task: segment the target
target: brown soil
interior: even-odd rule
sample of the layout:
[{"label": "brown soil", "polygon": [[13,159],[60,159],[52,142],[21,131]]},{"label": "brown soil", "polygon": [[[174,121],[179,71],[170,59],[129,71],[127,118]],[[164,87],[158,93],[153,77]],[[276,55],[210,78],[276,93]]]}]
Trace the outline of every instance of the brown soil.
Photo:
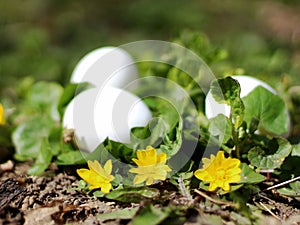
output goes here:
[{"label": "brown soil", "polygon": [[[65,168],[61,169],[54,167],[41,177],[27,176],[26,172],[29,167],[28,163],[19,163],[12,168],[8,168],[0,174],[0,224],[24,224],[28,225],[41,224],[131,224],[130,220],[111,219],[107,220],[97,219],[97,215],[125,208],[143,208],[143,203],[139,204],[121,203],[110,201],[92,196],[81,190],[77,189],[79,178],[74,174],[75,168]],[[220,206],[218,202],[214,203],[196,194],[195,194],[192,201],[192,207],[186,207],[186,221],[180,224],[190,225],[203,224],[219,224],[212,221],[221,221],[221,224],[244,224],[240,216],[227,205]],[[278,201],[266,196],[258,196],[254,203],[262,207],[268,208],[265,212],[265,216],[261,218],[259,224],[263,224],[267,221],[269,225],[286,224],[300,224],[300,210],[297,206],[297,201],[289,199],[282,201]],[[190,204],[184,197],[174,191],[168,193],[168,198],[164,204],[172,204],[178,206]]]}]

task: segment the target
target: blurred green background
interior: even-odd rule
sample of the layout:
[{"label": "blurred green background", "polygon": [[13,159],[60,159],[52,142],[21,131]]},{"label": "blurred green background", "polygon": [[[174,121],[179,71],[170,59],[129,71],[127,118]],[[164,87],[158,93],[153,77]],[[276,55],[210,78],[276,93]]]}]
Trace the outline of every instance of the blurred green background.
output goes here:
[{"label": "blurred green background", "polygon": [[3,95],[3,89],[8,86],[14,86],[20,78],[30,76],[40,80],[54,80],[66,85],[76,64],[86,53],[95,48],[107,45],[119,45],[137,40],[152,39],[171,41],[179,37],[183,31],[188,30],[203,33],[207,38],[210,45],[226,50],[227,57],[211,67],[217,76],[226,71],[235,71],[239,68],[243,68],[244,72],[268,81],[274,86],[283,78],[287,84],[299,84],[300,60],[300,0],[276,0],[272,1],[258,0],[247,1],[243,0],[212,0],[208,1],[196,0],[185,1],[181,0],[162,0],[158,1],[142,0],[106,0],[102,1],[90,0],[86,1],[70,0],[28,0],[24,1],[16,0],[0,0],[0,89]]}]

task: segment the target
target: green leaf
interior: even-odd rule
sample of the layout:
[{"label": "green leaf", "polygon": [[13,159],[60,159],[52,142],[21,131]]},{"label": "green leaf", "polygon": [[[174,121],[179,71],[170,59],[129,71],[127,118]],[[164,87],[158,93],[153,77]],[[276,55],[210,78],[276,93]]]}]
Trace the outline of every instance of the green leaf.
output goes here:
[{"label": "green leaf", "polygon": [[160,119],[159,117],[151,119],[146,127],[135,128],[131,130],[131,143],[134,143],[133,149],[144,149],[148,146],[156,146],[161,143],[163,139],[167,133],[168,129],[168,126],[166,122],[161,118]]},{"label": "green leaf", "polygon": [[53,128],[54,124],[52,119],[46,116],[41,116],[32,119],[23,123],[16,128],[12,135],[13,142],[16,150],[16,154],[21,158],[25,160],[28,159],[36,158],[39,154],[44,138],[48,138],[52,128]]},{"label": "green leaf", "polygon": [[115,219],[127,220],[132,219],[137,212],[138,210],[138,208],[124,208],[126,209],[117,210],[112,212],[100,214],[97,215],[97,218],[103,221],[108,220],[117,220]]},{"label": "green leaf", "polygon": [[270,134],[280,135],[284,134],[288,132],[289,120],[287,113],[287,109],[283,100],[279,96],[274,94],[263,87],[258,86],[246,96],[243,99],[245,107],[245,112],[244,119],[249,126],[253,118],[259,121],[258,128],[261,133]]},{"label": "green leaf", "polygon": [[160,193],[158,189],[146,187],[131,187],[127,188],[115,190],[105,195],[106,198],[119,201],[126,202],[135,202],[137,203],[143,200],[148,199],[154,199],[159,197]]},{"label": "green leaf", "polygon": [[57,109],[59,102],[60,99],[63,92],[63,88],[58,84],[53,82],[49,82],[41,81],[34,84],[28,94],[26,101],[30,106],[39,110],[41,114],[46,114],[52,117],[52,119],[56,121],[60,120],[60,116],[59,113]]},{"label": "green leaf", "polygon": [[34,165],[28,170],[28,174],[33,175],[39,175],[45,171],[47,169],[51,162],[52,158],[51,149],[47,138],[45,136],[42,141],[41,147]]},{"label": "green leaf", "polygon": [[211,119],[210,120],[209,131],[211,135],[218,138],[219,144],[219,145],[224,144],[228,142],[232,135],[232,125],[230,121],[225,115],[221,114],[219,114],[219,115]]},{"label": "green leaf", "polygon": [[296,144],[298,145],[293,145],[292,150],[291,156],[300,156],[300,144]]},{"label": "green leaf", "polygon": [[160,146],[159,149],[163,152],[167,154],[167,157],[170,157],[176,155],[180,149],[182,145],[182,135],[183,123],[181,119],[180,120],[178,124],[178,127],[175,128],[175,137],[172,139],[167,135],[164,137],[163,142]]},{"label": "green leaf", "polygon": [[51,149],[52,155],[56,155],[60,154],[62,145],[62,134],[63,130],[61,126],[60,126],[53,128],[50,133],[48,138]]},{"label": "green leaf", "polygon": [[265,176],[261,175],[262,174],[257,173],[253,170],[245,163],[241,163],[240,167],[242,170],[241,177],[241,181],[240,179],[239,183],[249,183],[247,184],[254,183],[259,183],[265,180]]},{"label": "green leaf", "polygon": [[104,154],[107,152],[111,154],[114,158],[128,163],[131,162],[132,156],[133,158],[134,151],[125,144],[117,142],[108,139],[108,138],[103,142],[103,146],[98,146],[98,151],[94,154],[98,153],[100,154]]},{"label": "green leaf", "polygon": [[300,197],[300,193],[299,191],[297,192],[290,188],[281,188],[277,190],[278,192],[279,193],[286,196],[293,197]]},{"label": "green leaf", "polygon": [[300,181],[296,181],[294,182],[293,182],[289,184],[290,188],[285,187],[278,190],[279,193],[287,196],[294,197],[300,197]]},{"label": "green leaf", "polygon": [[93,192],[93,196],[97,197],[98,198],[104,197],[105,195],[105,193],[101,192],[103,191],[97,190]]},{"label": "green leaf", "polygon": [[244,111],[244,106],[243,102],[240,97],[240,93],[241,91],[239,83],[234,79],[230,77],[225,77],[227,78],[222,78],[215,80],[211,83],[211,93],[214,98],[218,103],[225,104],[229,105],[231,108],[231,115],[236,129],[241,125],[243,121]]},{"label": "green leaf", "polygon": [[84,164],[86,163],[86,159],[83,156],[82,152],[78,151],[80,150],[76,150],[74,151],[67,152],[65,153],[61,153],[57,158],[56,164],[57,163],[59,165],[71,165],[80,164]]},{"label": "green leaf", "polygon": [[292,150],[292,146],[291,145],[286,139],[281,138],[277,138],[271,140],[267,149],[264,150],[259,147],[258,146],[251,149],[248,153],[248,158],[251,164],[256,167],[262,169],[268,170],[269,169],[275,169],[280,167],[284,161],[286,157],[290,154]]},{"label": "green leaf", "polygon": [[291,183],[290,182],[290,186],[300,197],[300,181],[296,181]]},{"label": "green leaf", "polygon": [[154,206],[150,204],[141,210],[141,212],[132,220],[132,224],[135,225],[157,225],[162,223],[169,215],[167,212],[160,209],[154,207]]}]

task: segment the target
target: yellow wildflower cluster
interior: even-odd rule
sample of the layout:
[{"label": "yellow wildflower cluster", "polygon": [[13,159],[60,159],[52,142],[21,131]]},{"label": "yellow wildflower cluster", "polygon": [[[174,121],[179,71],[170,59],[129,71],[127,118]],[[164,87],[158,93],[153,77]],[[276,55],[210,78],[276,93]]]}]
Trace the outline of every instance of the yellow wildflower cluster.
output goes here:
[{"label": "yellow wildflower cluster", "polygon": [[[206,158],[202,158],[203,164],[203,168],[195,171],[194,175],[199,179],[210,183],[209,187],[209,191],[214,191],[218,188],[221,188],[226,191],[230,191],[230,184],[240,181],[241,177],[240,160],[231,158],[225,158],[223,151],[219,151],[216,156],[211,155],[210,159]],[[136,168],[131,168],[129,172],[137,174],[132,182],[135,184],[139,184],[146,181],[146,185],[151,185],[157,180],[166,180],[168,173],[172,170],[167,164],[166,166],[167,157],[165,153],[157,154],[157,150],[149,145],[145,150],[137,150],[137,158],[132,159],[137,166]],[[90,161],[89,159],[88,164],[89,169],[81,169],[77,170],[78,175],[90,185],[89,190],[100,188],[102,192],[107,193],[112,189],[111,181],[115,180],[113,175],[111,175],[112,169],[112,161],[108,159],[103,168],[98,161]]]},{"label": "yellow wildflower cluster", "polygon": [[[165,166],[167,157],[165,153],[156,154],[158,153],[153,147],[149,146],[144,150],[137,150],[137,159],[135,158],[132,159],[138,167],[130,169],[129,172],[137,174],[134,179],[134,184],[138,184],[146,181],[146,185],[150,185],[156,180],[165,180],[167,177],[167,173],[171,171],[170,167],[166,165]],[[78,169],[77,172],[80,177],[90,185],[89,190],[100,188],[103,193],[109,193],[112,188],[111,180],[112,181],[114,180],[114,176],[111,175],[112,169],[112,164],[111,159],[107,161],[103,168],[98,161],[91,162],[89,159],[88,164],[89,169]]]},{"label": "yellow wildflower cluster", "polygon": [[217,189],[217,188],[221,188],[225,191],[230,191],[230,183],[235,183],[241,180],[241,175],[242,170],[240,168],[240,160],[231,158],[225,158],[223,151],[219,151],[216,156],[211,155],[210,159],[206,158],[202,158],[203,164],[203,168],[195,171],[194,175],[200,180],[205,181],[210,183],[209,187],[209,191],[213,191]]}]

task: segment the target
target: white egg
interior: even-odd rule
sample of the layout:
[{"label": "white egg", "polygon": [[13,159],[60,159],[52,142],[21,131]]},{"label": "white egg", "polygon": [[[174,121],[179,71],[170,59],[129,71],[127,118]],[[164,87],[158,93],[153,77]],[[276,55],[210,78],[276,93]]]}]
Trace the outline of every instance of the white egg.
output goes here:
[{"label": "white egg", "polygon": [[107,87],[102,89],[98,88],[90,89],[81,93],[72,100],[66,109],[63,120],[63,127],[70,129],[74,129],[75,140],[80,150],[91,152],[102,142],[108,137],[109,139],[123,143],[130,143],[130,130],[134,127],[145,127],[152,117],[151,112],[142,100],[136,96],[126,91],[112,87]]},{"label": "white egg", "polygon": [[122,88],[126,87],[130,83],[138,78],[138,72],[133,60],[131,56],[125,51],[119,48],[115,47],[104,47],[94,50],[83,57],[79,62],[75,68],[72,74],[71,79],[71,83],[75,83],[88,82],[98,87],[110,86]]},{"label": "white egg", "polygon": [[[247,95],[254,89],[258,86],[261,86],[265,88],[271,92],[275,94],[277,94],[275,90],[267,84],[253,77],[240,75],[241,76],[232,76],[232,78],[238,81],[240,85],[241,89],[241,95],[240,93],[241,98],[246,96]],[[217,102],[216,102],[211,93],[211,91],[209,91],[206,97],[205,104],[205,113],[206,115],[209,119],[215,117],[219,114],[223,114],[229,117],[230,113],[230,107],[225,104],[221,104]]]},{"label": "white egg", "polygon": [[[274,94],[277,94],[275,90],[267,84],[260,80],[252,77],[243,75],[238,75],[240,76],[232,76],[232,79],[233,78],[239,82],[241,88],[241,92],[240,96],[243,97],[247,96],[250,92],[258,86],[261,86],[265,88]],[[219,114],[223,114],[229,117],[230,111],[230,107],[224,104],[221,104],[215,101],[210,91],[209,91],[206,97],[205,104],[205,113],[206,115],[209,119],[215,117]],[[289,124],[289,129],[290,131],[291,124]],[[287,110],[287,114],[289,117],[289,113]],[[286,136],[289,134],[285,134],[282,136]]]}]

